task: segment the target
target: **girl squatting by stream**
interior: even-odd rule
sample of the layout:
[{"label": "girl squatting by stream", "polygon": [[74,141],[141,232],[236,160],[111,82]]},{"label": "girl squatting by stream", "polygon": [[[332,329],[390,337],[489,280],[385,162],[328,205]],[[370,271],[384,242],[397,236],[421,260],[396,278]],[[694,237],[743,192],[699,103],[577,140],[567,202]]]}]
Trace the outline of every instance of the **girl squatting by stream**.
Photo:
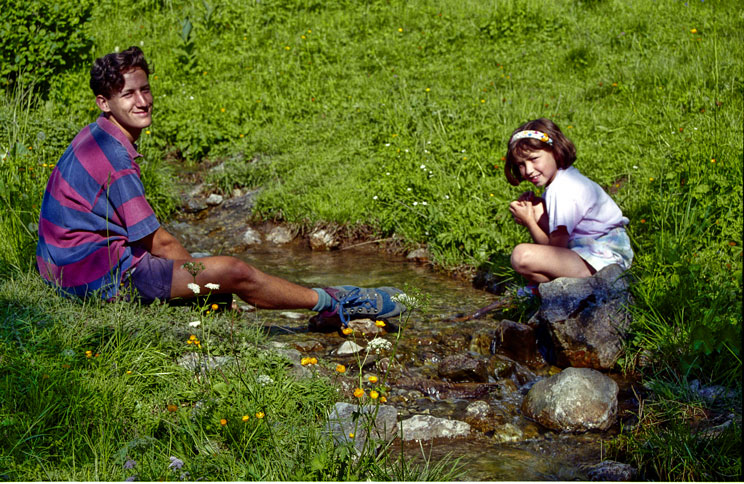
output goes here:
[{"label": "girl squatting by stream", "polygon": [[[515,222],[529,229],[533,242],[516,245],[511,255],[511,263],[514,270],[535,284],[550,281],[559,277],[587,278],[609,264],[617,264],[626,271],[632,263],[633,253],[625,227],[629,222],[617,205],[599,185],[582,174],[573,165],[576,158],[576,147],[551,120],[543,118],[525,123],[515,130],[510,138],[506,157],[505,174],[510,184],[516,186],[525,180],[545,189],[542,198],[531,191],[526,191],[508,206]],[[527,286],[534,295],[536,286]]]}]

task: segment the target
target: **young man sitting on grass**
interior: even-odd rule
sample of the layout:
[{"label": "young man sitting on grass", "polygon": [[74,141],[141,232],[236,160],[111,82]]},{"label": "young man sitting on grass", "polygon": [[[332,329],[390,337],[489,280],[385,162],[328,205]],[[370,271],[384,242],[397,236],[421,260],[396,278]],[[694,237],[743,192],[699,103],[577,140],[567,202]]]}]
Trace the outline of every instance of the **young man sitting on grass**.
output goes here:
[{"label": "young man sitting on grass", "polygon": [[[209,282],[210,294],[234,294],[258,308],[275,309],[310,309],[320,312],[323,318],[339,317],[345,325],[353,317],[387,318],[399,315],[406,308],[391,297],[402,292],[390,287],[372,289],[344,286],[310,289],[265,273],[237,258],[224,256],[193,258],[177,239],[161,227],[145,196],[136,159],[140,157],[135,144],[143,129],[151,125],[153,98],[148,80],[149,70],[142,51],[136,46],[122,52],[109,54],[96,60],[91,70],[90,86],[102,113],[95,122],[82,129],[61,157],[50,177],[41,207],[37,253],[37,267],[43,278],[66,294],[85,297],[95,293],[108,300],[134,293],[144,303],[192,298]],[[199,266],[195,279],[188,269]]]}]

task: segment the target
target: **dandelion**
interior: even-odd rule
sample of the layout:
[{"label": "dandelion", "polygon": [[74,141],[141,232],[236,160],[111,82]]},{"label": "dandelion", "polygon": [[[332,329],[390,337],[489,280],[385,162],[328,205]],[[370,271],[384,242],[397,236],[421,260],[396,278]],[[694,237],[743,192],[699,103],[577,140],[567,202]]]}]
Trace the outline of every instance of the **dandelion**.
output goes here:
[{"label": "dandelion", "polygon": [[263,419],[265,416],[264,412],[258,411],[255,415],[257,419]]},{"label": "dandelion", "polygon": [[365,394],[364,390],[360,388],[356,388],[353,393],[353,394],[356,398],[360,398],[364,396]]},{"label": "dandelion", "polygon": [[146,130],[145,133],[146,135],[150,135],[151,133],[151,131],[150,130]]},{"label": "dandelion", "polygon": [[187,286],[194,294],[199,294],[200,292],[200,287],[198,284],[194,283],[188,283]]},{"label": "dandelion", "polygon": [[351,432],[347,435],[349,435],[349,438],[354,438],[355,434],[352,432]]},{"label": "dandelion", "polygon": [[690,30],[690,33],[695,34],[697,33],[697,29],[694,28]]},{"label": "dandelion", "polygon": [[219,110],[224,113],[225,111],[226,113],[226,108],[223,107]]},{"label": "dandelion", "polygon": [[401,29],[400,27],[398,30],[399,33],[402,33],[403,31],[402,27]]},{"label": "dandelion", "polygon": [[376,322],[375,320],[375,326],[380,327],[385,327],[385,322],[381,320],[377,320]]},{"label": "dandelion", "polygon": [[374,375],[372,375],[368,377],[368,380],[369,382],[374,384],[375,383],[378,381],[378,377]]},{"label": "dandelion", "polygon": [[244,422],[247,422],[250,418],[250,416],[248,415],[244,415],[241,420]]},{"label": "dandelion", "polygon": [[653,176],[652,178],[651,176],[649,179],[650,182],[653,182],[654,180]]},{"label": "dandelion", "polygon": [[285,46],[285,50],[289,51],[291,48],[290,46]]},{"label": "dandelion", "polygon": [[342,329],[342,332],[343,334],[348,336],[348,335],[352,334],[353,330],[350,328],[346,327]]},{"label": "dandelion", "polygon": [[425,90],[426,92],[430,92],[430,88],[427,87]]},{"label": "dandelion", "polygon": [[200,326],[201,322],[197,320],[198,321],[193,321],[188,323],[189,328],[190,327],[194,327],[195,328]]},{"label": "dandelion", "polygon": [[336,372],[341,373],[345,373],[346,371],[346,367],[342,364],[338,364],[336,367]]},{"label": "dandelion", "polygon": [[227,424],[227,420],[223,418],[221,419],[220,420],[220,425],[222,426],[226,426]]},{"label": "dandelion", "polygon": [[379,397],[379,393],[377,391],[373,390],[370,393],[370,398],[375,399],[377,399]]},{"label": "dandelion", "polygon": [[129,375],[133,373],[132,372],[131,370],[127,370],[126,373],[127,374]]}]

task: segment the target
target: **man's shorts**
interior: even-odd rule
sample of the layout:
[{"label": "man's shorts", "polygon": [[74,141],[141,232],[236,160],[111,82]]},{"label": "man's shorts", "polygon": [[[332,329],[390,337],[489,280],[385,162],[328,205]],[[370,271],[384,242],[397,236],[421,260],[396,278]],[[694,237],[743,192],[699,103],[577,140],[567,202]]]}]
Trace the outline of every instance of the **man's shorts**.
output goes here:
[{"label": "man's shorts", "polygon": [[132,270],[128,272],[129,289],[134,289],[134,298],[139,299],[142,304],[150,304],[157,299],[164,302],[170,298],[173,273],[174,261],[154,256],[147,252]]},{"label": "man's shorts", "polygon": [[577,238],[569,241],[568,248],[574,251],[597,271],[611,264],[617,264],[624,270],[629,269],[633,259],[633,252],[631,247],[630,240],[624,228],[619,227],[596,239],[589,237]]}]

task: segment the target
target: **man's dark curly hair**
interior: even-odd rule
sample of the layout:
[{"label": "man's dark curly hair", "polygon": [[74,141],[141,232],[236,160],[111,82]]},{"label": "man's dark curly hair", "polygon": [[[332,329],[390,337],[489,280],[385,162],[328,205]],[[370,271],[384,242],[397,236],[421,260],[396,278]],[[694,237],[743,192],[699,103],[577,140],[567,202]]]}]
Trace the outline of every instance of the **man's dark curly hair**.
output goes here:
[{"label": "man's dark curly hair", "polygon": [[149,76],[150,71],[142,51],[139,47],[133,46],[119,53],[111,53],[99,58],[95,60],[90,72],[90,86],[96,96],[101,95],[108,99],[122,90],[125,83],[123,75],[133,69],[140,68]]}]

